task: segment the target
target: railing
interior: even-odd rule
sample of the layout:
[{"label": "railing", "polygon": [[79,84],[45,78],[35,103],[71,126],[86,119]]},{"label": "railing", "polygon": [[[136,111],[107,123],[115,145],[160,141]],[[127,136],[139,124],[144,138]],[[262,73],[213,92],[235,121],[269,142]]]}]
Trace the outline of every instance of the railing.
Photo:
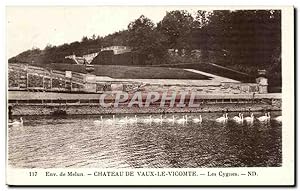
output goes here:
[{"label": "railing", "polygon": [[39,67],[21,64],[9,64],[8,71],[8,76],[9,80],[8,87],[9,90],[13,90],[44,91],[84,91],[84,79],[83,74],[77,73],[73,73],[71,78],[66,78],[65,72],[60,71],[56,70],[51,70],[49,71],[43,68]]},{"label": "railing", "polygon": [[103,82],[95,82],[93,87],[93,83],[87,83],[85,79],[85,74],[73,72],[71,78],[67,77],[65,72],[60,71],[56,70],[49,70],[39,67],[22,64],[9,64],[8,71],[8,76],[9,80],[8,89],[11,90],[17,90],[40,91],[44,91],[67,92],[95,92],[101,93],[107,91],[113,91],[112,84],[118,84],[122,86],[122,90],[127,92],[136,91],[140,87],[141,83],[129,82],[122,82],[124,81],[116,82],[107,81]]}]

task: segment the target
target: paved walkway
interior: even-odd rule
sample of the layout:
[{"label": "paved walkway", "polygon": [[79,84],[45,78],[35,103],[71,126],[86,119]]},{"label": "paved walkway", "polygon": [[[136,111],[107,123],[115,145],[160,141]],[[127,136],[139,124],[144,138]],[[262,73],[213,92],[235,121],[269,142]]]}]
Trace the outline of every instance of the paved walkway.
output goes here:
[{"label": "paved walkway", "polygon": [[[8,100],[52,100],[64,100],[85,99],[99,99],[101,94],[97,93],[88,93],[90,94],[82,93],[66,93],[60,92],[62,93],[50,92],[39,92],[17,91],[8,91],[7,96],[8,94]],[[281,99],[283,94],[279,93],[257,94],[250,93],[248,94],[201,94],[199,93],[196,97],[196,98],[207,99],[248,99],[256,98],[263,99]],[[143,96],[147,94],[147,92],[143,92]]]},{"label": "paved walkway", "polygon": [[203,75],[208,76],[214,79],[211,79],[219,82],[237,82],[235,83],[240,82],[232,79],[231,79],[215,75],[201,71],[193,69],[183,69],[186,71],[197,73]]},{"label": "paved walkway", "polygon": [[[242,72],[229,68],[213,63],[209,62],[208,63],[204,63],[206,64],[214,66],[220,68],[230,71],[232,71],[243,75],[250,76],[246,73]],[[175,63],[171,64],[161,64],[153,65],[151,66],[156,66],[154,67],[159,66],[165,67],[168,66],[176,66],[174,65],[179,66],[189,65],[192,63],[180,63],[174,64]]]}]

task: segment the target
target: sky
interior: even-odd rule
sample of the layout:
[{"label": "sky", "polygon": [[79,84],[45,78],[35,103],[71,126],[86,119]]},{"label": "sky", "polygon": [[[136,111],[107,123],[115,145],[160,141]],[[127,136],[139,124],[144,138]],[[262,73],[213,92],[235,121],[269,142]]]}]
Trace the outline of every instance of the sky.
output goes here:
[{"label": "sky", "polygon": [[[76,41],[81,41],[82,37],[86,36],[90,37],[94,34],[104,36],[120,30],[127,29],[128,24],[136,19],[142,14],[151,19],[155,23],[159,22],[165,15],[167,11],[174,10],[177,8],[172,6],[164,7],[115,7],[61,7],[56,7],[8,7],[6,11],[6,19],[7,25],[6,29],[7,45],[7,57],[9,58],[29,49],[36,48],[44,49],[47,44],[55,45],[59,45]],[[193,9],[183,8],[191,13],[195,12]]]}]

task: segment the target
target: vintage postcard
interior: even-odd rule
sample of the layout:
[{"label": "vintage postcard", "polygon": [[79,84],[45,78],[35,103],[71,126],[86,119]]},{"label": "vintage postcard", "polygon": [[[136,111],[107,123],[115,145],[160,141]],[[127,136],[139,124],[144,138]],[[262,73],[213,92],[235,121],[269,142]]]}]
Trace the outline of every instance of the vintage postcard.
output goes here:
[{"label": "vintage postcard", "polygon": [[294,74],[294,8],[290,6],[222,6],[68,6],[8,6],[6,10],[7,94],[7,142],[6,183],[13,186],[34,185],[98,185],[115,186],[119,185],[144,186],[202,186],[233,185],[248,186],[293,186],[295,182],[295,169]]}]

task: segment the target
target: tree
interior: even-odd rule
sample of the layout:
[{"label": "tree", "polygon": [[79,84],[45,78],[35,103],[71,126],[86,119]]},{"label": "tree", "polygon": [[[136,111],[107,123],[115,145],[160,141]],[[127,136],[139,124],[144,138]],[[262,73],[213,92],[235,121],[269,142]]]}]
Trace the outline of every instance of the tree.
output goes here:
[{"label": "tree", "polygon": [[128,43],[137,54],[138,52],[141,62],[145,62],[156,63],[162,61],[166,51],[166,49],[163,45],[163,37],[160,32],[156,29],[154,23],[143,15],[142,14],[139,18],[132,22],[128,25]]},{"label": "tree", "polygon": [[[208,57],[207,61],[223,65],[255,76],[257,72],[257,69],[266,69],[269,74],[268,79],[269,77],[270,84],[280,84],[281,80],[281,16],[280,11],[274,10],[238,10],[234,11],[218,10],[209,14],[207,23],[201,27],[196,35],[200,42],[199,46]],[[199,17],[200,18],[204,14],[200,12]]]},{"label": "tree", "polygon": [[195,17],[195,21],[194,21],[197,28],[203,28],[205,25],[206,27],[209,22],[209,18],[212,13],[212,12],[207,11],[203,10],[198,10]]},{"label": "tree", "polygon": [[53,47],[49,42],[44,49],[46,51],[52,48]]},{"label": "tree", "polygon": [[87,36],[83,36],[81,42],[87,42],[89,40]]},{"label": "tree", "polygon": [[147,18],[143,15],[140,16],[140,17],[133,22],[131,22],[128,26],[129,36],[129,40],[128,42],[129,44],[133,49],[138,51],[142,53],[143,52],[147,51],[147,46],[145,46],[149,43],[151,43],[151,36],[154,28],[154,24],[151,20]]},{"label": "tree", "polygon": [[167,39],[166,44],[168,48],[181,49],[190,49],[190,47],[189,38],[193,28],[196,27],[196,24],[191,14],[184,10],[174,10],[176,11],[172,11],[168,12],[161,22],[159,22],[157,27],[160,32],[164,35],[165,35]]}]

